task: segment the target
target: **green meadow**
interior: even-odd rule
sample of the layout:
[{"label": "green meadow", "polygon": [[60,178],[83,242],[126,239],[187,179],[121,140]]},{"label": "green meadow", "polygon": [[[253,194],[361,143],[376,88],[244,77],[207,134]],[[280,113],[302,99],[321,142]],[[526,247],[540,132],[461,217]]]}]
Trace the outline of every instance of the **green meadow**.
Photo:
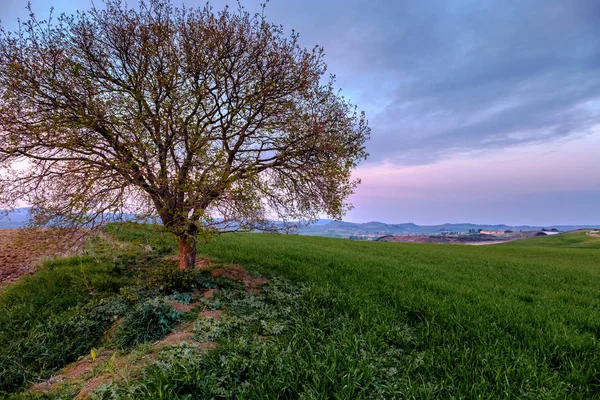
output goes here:
[{"label": "green meadow", "polygon": [[[164,271],[161,257],[176,252],[176,242],[155,228],[115,224],[106,229],[114,240],[154,249],[150,254],[135,250],[117,256],[91,243],[87,256],[52,262],[35,275],[9,287],[0,297],[0,340],[11,345],[0,349],[0,391],[15,398],[70,398],[78,389],[68,385],[44,394],[23,392],[33,382],[46,378],[69,362],[88,355],[91,348],[118,349],[120,355],[140,350],[181,321],[193,324],[197,339],[218,342],[216,348],[204,352],[194,345],[179,345],[157,351],[156,361],[142,368],[133,378],[104,384],[91,395],[97,399],[135,398],[340,399],[572,399],[600,398],[600,239],[581,232],[487,246],[363,242],[291,235],[251,234],[226,234],[201,247],[199,253],[217,265],[237,264],[271,280],[261,293],[245,293],[239,286],[202,275],[173,278],[173,271],[156,278],[155,270]],[[223,311],[221,320],[203,319],[194,311],[179,317],[156,306],[164,332],[134,332],[148,328],[135,319],[147,318],[148,302],[161,296],[186,296],[191,278],[197,286],[217,288],[217,296],[202,303],[204,308]],[[114,320],[126,320],[113,336],[105,334]],[[68,326],[80,333],[58,338]],[[163,284],[157,288],[151,285],[157,279]]]}]

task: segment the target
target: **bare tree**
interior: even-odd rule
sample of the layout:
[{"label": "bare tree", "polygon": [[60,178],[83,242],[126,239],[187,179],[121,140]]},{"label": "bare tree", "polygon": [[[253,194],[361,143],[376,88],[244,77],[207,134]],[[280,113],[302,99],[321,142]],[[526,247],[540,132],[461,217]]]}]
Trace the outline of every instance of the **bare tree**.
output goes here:
[{"label": "bare tree", "polygon": [[339,219],[350,206],[348,198],[358,182],[351,177],[351,171],[366,155],[364,145],[370,133],[364,113],[360,113],[333,88],[333,78],[323,84],[326,67],[320,46],[308,51],[298,44],[298,34],[285,35],[282,27],[241,10],[215,12],[209,5],[198,9],[174,8],[168,0],[143,0],[133,9],[116,0],[106,0],[104,8],[41,21],[33,15],[15,32],[0,32],[0,166],[3,170],[0,186],[0,204],[8,208],[23,200],[34,207],[37,225],[92,225],[108,215],[123,213],[160,217],[163,226],[179,238],[180,268],[190,268],[195,262],[197,238],[219,228],[246,230],[262,227],[270,220],[315,220],[321,213]]}]

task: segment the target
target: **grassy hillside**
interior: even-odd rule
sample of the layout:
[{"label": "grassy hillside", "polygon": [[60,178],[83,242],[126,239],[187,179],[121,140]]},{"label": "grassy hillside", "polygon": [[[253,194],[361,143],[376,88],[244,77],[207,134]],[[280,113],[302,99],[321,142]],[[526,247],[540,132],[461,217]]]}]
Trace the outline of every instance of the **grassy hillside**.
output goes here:
[{"label": "grassy hillside", "polygon": [[[297,347],[298,364],[326,377],[325,369],[334,369],[336,374],[347,377],[364,352],[375,357],[377,353],[373,348],[386,349],[396,354],[390,368],[392,392],[401,397],[534,398],[589,398],[600,394],[600,348],[598,344],[600,337],[600,253],[592,248],[576,249],[557,247],[566,243],[572,247],[594,247],[585,235],[545,237],[510,245],[475,247],[385,243],[363,243],[322,238],[249,234],[223,236],[200,250],[204,255],[239,264],[264,273],[287,277],[313,285],[326,293],[327,300],[315,300],[313,312],[347,316],[347,327],[313,327],[328,330],[316,349]],[[335,359],[354,360],[335,368]],[[343,336],[349,349],[336,347]],[[376,384],[353,377],[362,385]],[[312,351],[321,355],[302,353]]]},{"label": "grassy hillside", "polygon": [[528,240],[515,241],[507,244],[507,245],[521,247],[534,247],[557,248],[575,248],[596,249],[600,249],[600,236],[596,234],[589,235],[587,231],[579,231],[575,232],[567,233],[556,235],[535,237]]},{"label": "grassy hillside", "polygon": [[[600,250],[583,234],[536,238],[518,243],[490,246],[463,246],[360,242],[311,237],[252,234],[231,234],[218,238],[200,249],[201,254],[224,263],[237,263],[271,278],[263,294],[240,294],[236,287],[219,289],[221,294],[204,305],[224,311],[225,318],[219,322],[196,321],[197,335],[211,335],[219,344],[217,348],[201,355],[192,348],[176,347],[163,353],[135,379],[100,388],[95,398],[349,398],[491,398],[530,399],[600,398],[600,295]],[[109,228],[119,240],[151,245],[155,252],[170,253],[176,246],[170,237],[129,225]]]}]

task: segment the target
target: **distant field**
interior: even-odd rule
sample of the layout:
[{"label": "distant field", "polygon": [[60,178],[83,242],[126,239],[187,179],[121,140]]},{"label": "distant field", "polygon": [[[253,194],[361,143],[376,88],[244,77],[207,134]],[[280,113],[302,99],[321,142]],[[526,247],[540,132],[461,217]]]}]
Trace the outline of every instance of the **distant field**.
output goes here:
[{"label": "distant field", "polygon": [[534,247],[557,248],[567,248],[596,249],[600,249],[600,236],[596,233],[589,233],[586,231],[577,231],[577,232],[548,236],[535,237],[528,240],[512,242],[506,245],[521,247]]},{"label": "distant field", "polygon": [[[98,398],[287,398],[291,398],[543,399],[600,399],[600,238],[577,233],[536,238],[492,246],[459,246],[428,244],[359,242],[313,237],[257,234],[226,234],[200,249],[200,253],[221,265],[236,263],[272,279],[264,294],[241,296],[235,286],[221,286],[214,300],[204,302],[206,308],[224,313],[221,321],[212,322],[199,318],[194,325],[198,335],[212,337],[219,346],[201,355],[186,346],[164,351],[137,376],[99,389]],[[52,266],[58,274],[63,267],[75,284],[78,270],[109,275],[94,280],[123,294],[138,292],[114,286],[124,265],[136,266],[150,261],[131,254],[94,264],[93,257]],[[131,225],[110,227],[107,231],[120,240],[151,246],[154,252],[169,254],[177,247],[171,237]],[[19,298],[14,307],[26,307],[28,290],[16,288],[6,299]],[[91,341],[103,333],[92,330]],[[57,281],[54,291],[63,290]],[[35,279],[29,279],[27,285],[35,285]],[[46,271],[44,280],[53,275]]]}]

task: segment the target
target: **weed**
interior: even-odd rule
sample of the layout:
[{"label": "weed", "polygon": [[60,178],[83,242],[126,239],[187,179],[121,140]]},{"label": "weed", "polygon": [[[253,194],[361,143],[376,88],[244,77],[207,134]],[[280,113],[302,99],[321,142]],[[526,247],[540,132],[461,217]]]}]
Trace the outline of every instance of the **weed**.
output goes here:
[{"label": "weed", "polygon": [[153,298],[137,304],[126,314],[124,319],[115,334],[114,341],[120,348],[131,348],[139,344],[164,338],[168,332],[172,330],[181,318],[182,314],[177,311],[163,298]]},{"label": "weed", "polygon": [[194,270],[180,270],[175,263],[170,263],[166,262],[153,266],[152,270],[148,270],[149,276],[148,284],[149,288],[157,290],[163,293],[170,294],[177,292],[188,292],[202,286],[202,276],[201,272]]}]

